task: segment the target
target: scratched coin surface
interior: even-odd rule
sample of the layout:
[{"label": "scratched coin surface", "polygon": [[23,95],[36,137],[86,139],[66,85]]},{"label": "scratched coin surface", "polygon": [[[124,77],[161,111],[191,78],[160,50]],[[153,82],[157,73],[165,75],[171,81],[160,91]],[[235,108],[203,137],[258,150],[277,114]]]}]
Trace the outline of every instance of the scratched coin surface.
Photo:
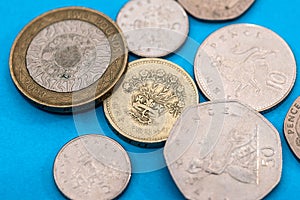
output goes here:
[{"label": "scratched coin surface", "polygon": [[165,56],[177,50],[185,41],[189,31],[189,23],[187,14],[181,6],[174,0],[133,0],[126,3],[119,13],[117,19],[118,24],[123,31],[127,41],[129,50],[135,54],[144,57],[160,57]]},{"label": "scratched coin surface", "polygon": [[171,174],[176,184],[185,197],[184,198],[197,200],[206,199],[226,199],[235,200],[244,199],[248,200],[261,199],[269,193],[280,182],[282,167],[282,152],[279,134],[275,128],[260,114],[251,108],[236,101],[214,101],[193,106],[185,110],[175,124],[166,143],[164,150],[165,159]]},{"label": "scratched coin surface", "polygon": [[124,76],[114,89],[111,96],[104,101],[104,108],[105,114],[110,123],[113,127],[121,136],[134,144],[142,146],[150,147],[161,144],[166,140],[173,125],[176,120],[185,108],[192,105],[196,105],[199,101],[198,92],[193,80],[182,68],[175,64],[166,60],[153,58],[142,59],[129,63],[128,70]]},{"label": "scratched coin surface", "polygon": [[284,131],[285,137],[291,149],[298,159],[300,159],[300,97],[298,97],[292,105],[287,114],[284,123]]},{"label": "scratched coin surface", "polygon": [[122,35],[120,30],[117,26],[110,18],[99,12],[90,9],[78,7],[68,7],[48,12],[38,17],[26,26],[21,32],[17,38],[11,50],[10,65],[11,75],[15,84],[21,92],[33,102],[43,108],[51,111],[62,112],[71,112],[72,108],[85,109],[89,103],[98,102],[111,89],[121,76],[125,70],[127,62],[127,49]]},{"label": "scratched coin surface", "polygon": [[178,0],[179,3],[192,15],[197,18],[205,20],[230,20],[238,17],[247,11],[250,7],[255,1],[256,0]]},{"label": "scratched coin surface", "polygon": [[131,176],[131,166],[129,157],[123,147],[115,141],[107,137],[99,135],[83,135],[72,140],[65,145],[59,152],[55,160],[53,170],[55,182],[59,189],[67,198],[75,200],[113,199],[121,194],[127,186]]},{"label": "scratched coin surface", "polygon": [[273,107],[282,101],[290,92],[294,84],[296,76],[296,64],[294,56],[288,45],[280,36],[268,29],[260,26],[248,24],[237,24],[224,27],[211,34],[201,45],[195,58],[194,67],[194,71],[197,82],[202,91],[209,100],[222,99],[236,99],[252,107],[258,111],[263,111]]}]

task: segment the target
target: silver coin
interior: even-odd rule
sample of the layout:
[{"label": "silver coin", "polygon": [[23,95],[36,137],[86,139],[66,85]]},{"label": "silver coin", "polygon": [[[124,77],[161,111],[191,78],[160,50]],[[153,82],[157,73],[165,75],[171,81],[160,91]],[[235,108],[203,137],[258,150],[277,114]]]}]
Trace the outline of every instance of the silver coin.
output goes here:
[{"label": "silver coin", "polygon": [[110,44],[104,33],[93,24],[79,20],[64,20],[50,25],[41,31],[34,37],[27,50],[26,61],[27,68],[31,77],[40,85],[49,90],[60,92],[72,92],[80,90],[91,85],[102,76],[110,64],[111,54]]},{"label": "silver coin", "polygon": [[169,54],[177,50],[185,41],[189,31],[189,23],[187,14],[184,10],[176,1],[170,0],[132,0],[127,3],[120,11],[117,18],[117,22],[124,33],[128,43],[128,48],[135,54],[144,57],[161,57]]},{"label": "silver coin", "polygon": [[227,199],[247,199],[251,200],[256,199],[260,199],[267,195],[280,181],[282,169],[282,152],[279,134],[275,128],[260,114],[249,107],[235,101],[215,101],[187,108],[175,124],[168,139],[164,150],[164,154],[168,167],[173,178],[179,189],[187,199],[218,199],[222,200]]},{"label": "silver coin", "polygon": [[300,98],[299,96],[291,106],[287,114],[286,115],[284,122],[284,134],[288,144],[292,151],[296,156],[299,160],[300,158]]},{"label": "silver coin", "polygon": [[109,199],[113,199],[119,195],[126,187],[130,179],[131,173],[131,166],[129,158],[125,150],[118,143],[111,139],[100,135],[83,135],[72,140],[61,149],[56,158],[54,164],[54,178],[58,187],[63,194],[70,199],[79,200]]},{"label": "silver coin", "polygon": [[178,0],[179,3],[192,15],[197,18],[205,20],[228,20],[233,19],[238,17],[248,10],[251,5],[256,1],[254,0]]},{"label": "silver coin", "polygon": [[294,84],[296,76],[296,64],[294,56],[287,43],[279,36],[270,30],[260,26],[248,24],[237,24],[224,27],[211,34],[200,46],[195,58],[194,69],[196,80],[203,93],[211,100],[220,99],[237,99],[259,111],[264,111],[280,103],[290,92]]}]

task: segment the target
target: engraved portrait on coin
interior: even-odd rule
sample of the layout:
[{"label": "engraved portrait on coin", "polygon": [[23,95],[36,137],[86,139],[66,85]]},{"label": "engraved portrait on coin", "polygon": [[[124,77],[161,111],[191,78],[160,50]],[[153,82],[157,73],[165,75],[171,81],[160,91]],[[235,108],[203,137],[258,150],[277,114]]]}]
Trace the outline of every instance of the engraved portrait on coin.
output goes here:
[{"label": "engraved portrait on coin", "polygon": [[131,177],[131,166],[129,158],[125,150],[118,143],[111,139],[100,135],[83,135],[72,140],[63,147],[58,154],[55,160],[53,170],[55,183],[63,194],[70,199],[78,200],[113,199],[121,194],[126,187]]},{"label": "engraved portrait on coin", "polygon": [[255,1],[256,0],[178,0],[179,3],[192,15],[197,18],[205,20],[230,20],[238,17],[247,11],[250,7]]},{"label": "engraved portrait on coin", "polygon": [[197,88],[188,74],[178,66],[166,60],[150,58],[152,59],[141,59],[130,63],[127,72],[122,80],[118,84],[110,97],[104,101],[104,109],[106,117],[112,125],[121,135],[130,140],[137,142],[148,144],[155,144],[165,141],[173,124],[187,106],[198,104],[198,95]]},{"label": "engraved portrait on coin", "polygon": [[38,17],[28,24],[20,33],[16,39],[12,47],[10,57],[10,72],[14,83],[21,93],[26,97],[35,105],[48,111],[54,112],[69,113],[73,111],[80,111],[95,107],[114,86],[126,69],[128,54],[126,43],[121,31],[115,23],[107,16],[97,11],[91,9],[80,7],[67,7],[50,11]]},{"label": "engraved portrait on coin", "polygon": [[285,137],[291,149],[298,159],[300,159],[300,97],[298,97],[292,105],[289,110],[286,116],[284,123],[284,131]]},{"label": "engraved portrait on coin", "polygon": [[284,40],[272,31],[260,26],[248,24],[238,24],[227,26],[211,34],[201,45],[195,58],[194,69],[196,80],[203,93],[211,100],[220,99],[237,99],[259,111],[263,111],[273,107],[282,101],[289,93],[294,85],[296,74],[296,63],[293,54],[291,50]]},{"label": "engraved portrait on coin", "polygon": [[120,11],[117,18],[117,23],[123,31],[127,41],[129,50],[135,54],[144,57],[161,57],[170,54],[176,50],[184,43],[189,31],[189,24],[188,17],[184,10],[176,1],[168,0],[161,1],[161,0],[136,0],[132,1],[128,1]]},{"label": "engraved portrait on coin", "polygon": [[253,109],[235,101],[215,101],[193,106],[185,110],[175,124],[166,143],[164,153],[167,164],[173,178],[180,190],[187,199],[260,199],[267,195],[278,183],[281,177],[282,161],[281,144],[278,132],[263,116],[253,110]]}]

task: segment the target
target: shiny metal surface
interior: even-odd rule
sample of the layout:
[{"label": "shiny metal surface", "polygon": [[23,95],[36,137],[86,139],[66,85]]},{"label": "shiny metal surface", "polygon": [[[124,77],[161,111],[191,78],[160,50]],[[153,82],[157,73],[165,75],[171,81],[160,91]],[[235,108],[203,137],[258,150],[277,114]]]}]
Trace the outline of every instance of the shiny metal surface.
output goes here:
[{"label": "shiny metal surface", "polygon": [[175,182],[180,190],[187,199],[216,199],[220,200],[229,199],[246,199],[250,200],[263,198],[278,184],[281,176],[282,166],[282,152],[279,134],[275,128],[261,115],[249,107],[235,101],[216,101],[202,104],[188,108],[176,122],[165,145],[164,153],[167,164],[171,174]]},{"label": "shiny metal surface", "polygon": [[227,26],[216,31],[209,36],[200,46],[196,55],[194,65],[194,71],[197,82],[202,91],[210,100],[223,99],[237,99],[258,111],[263,111],[273,107],[282,101],[289,93],[294,85],[296,74],[296,62],[293,53],[286,42],[282,38],[272,31],[266,28],[260,26],[249,24],[236,24]]},{"label": "shiny metal surface", "polygon": [[127,41],[129,50],[135,54],[144,57],[160,57],[165,56],[175,51],[184,43],[189,31],[189,23],[187,14],[181,6],[174,0],[132,0],[133,1],[128,1],[120,11],[117,18],[117,22],[124,33]]},{"label": "shiny metal surface", "polygon": [[60,92],[73,92],[88,87],[101,77],[109,65],[111,57],[111,51],[109,42],[104,33],[93,24],[79,20],[65,20],[50,25],[37,34],[33,39],[28,48],[26,56],[26,64],[31,77],[39,84],[49,90]]},{"label": "shiny metal surface", "polygon": [[131,176],[131,166],[129,158],[123,147],[113,140],[104,136],[98,135],[83,135],[72,140],[63,147],[58,154],[55,160],[53,170],[55,183],[63,194],[70,199],[77,200],[112,199],[116,197],[126,188]]},{"label": "shiny metal surface", "polygon": [[179,3],[192,15],[197,18],[205,20],[219,21],[222,20],[229,20],[234,19],[246,12],[255,1],[256,0],[178,0]]}]

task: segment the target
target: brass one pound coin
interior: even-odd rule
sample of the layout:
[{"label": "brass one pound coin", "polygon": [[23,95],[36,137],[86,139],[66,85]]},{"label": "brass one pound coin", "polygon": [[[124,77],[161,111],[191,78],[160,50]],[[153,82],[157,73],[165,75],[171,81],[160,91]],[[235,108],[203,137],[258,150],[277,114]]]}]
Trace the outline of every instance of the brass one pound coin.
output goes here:
[{"label": "brass one pound coin", "polygon": [[155,147],[159,146],[166,140],[173,125],[184,109],[189,106],[198,104],[199,99],[198,92],[195,84],[191,77],[179,66],[166,60],[153,58],[142,59],[129,63],[128,69],[125,75],[116,86],[111,96],[104,100],[104,108],[105,114],[110,123],[123,138],[135,145],[146,147]]},{"label": "brass one pound coin", "polygon": [[127,48],[124,39],[118,26],[107,16],[99,12],[87,8],[75,7],[69,7],[51,11],[38,17],[26,26],[17,37],[11,51],[10,60],[10,70],[12,78],[19,91],[35,104],[44,109],[55,112],[70,112],[76,110],[83,110],[101,101],[103,96],[112,88],[119,79],[125,70],[128,56]]}]

